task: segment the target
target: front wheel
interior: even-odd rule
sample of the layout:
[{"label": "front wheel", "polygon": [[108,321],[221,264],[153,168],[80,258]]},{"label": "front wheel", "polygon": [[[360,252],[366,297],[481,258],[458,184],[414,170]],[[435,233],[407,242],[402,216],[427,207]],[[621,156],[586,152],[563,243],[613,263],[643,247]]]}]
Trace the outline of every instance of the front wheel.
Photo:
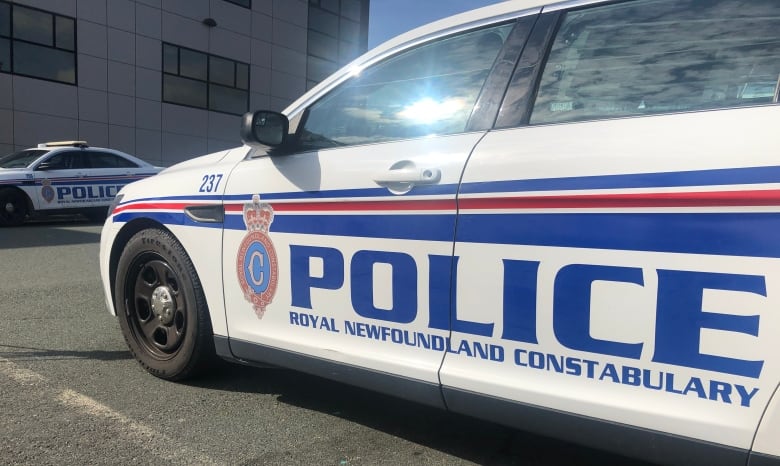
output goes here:
[{"label": "front wheel", "polygon": [[23,193],[15,189],[0,190],[0,225],[13,226],[21,225],[26,219],[28,214],[28,208],[27,201]]},{"label": "front wheel", "polygon": [[132,354],[147,371],[160,378],[168,380],[180,380],[193,376],[212,363],[215,358],[212,331],[209,314],[202,288],[194,267],[184,248],[169,232],[159,229],[146,229],[135,234],[126,245],[119,260],[115,285],[116,308],[121,330]]}]

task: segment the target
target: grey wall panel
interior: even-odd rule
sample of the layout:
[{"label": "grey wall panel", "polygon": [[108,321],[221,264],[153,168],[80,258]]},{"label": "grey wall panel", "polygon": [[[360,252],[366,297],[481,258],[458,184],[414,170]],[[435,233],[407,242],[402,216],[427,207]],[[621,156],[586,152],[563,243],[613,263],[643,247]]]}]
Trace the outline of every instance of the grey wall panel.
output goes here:
[{"label": "grey wall panel", "polygon": [[272,49],[272,70],[302,77],[306,76],[306,66],[307,62],[305,53],[298,52],[275,44]]},{"label": "grey wall panel", "polygon": [[271,109],[270,97],[268,95],[260,93],[252,92],[250,96],[250,111],[265,110]]},{"label": "grey wall panel", "polygon": [[246,8],[221,0],[210,0],[210,17],[216,20],[218,28],[223,28],[247,36],[251,35],[251,16]]},{"label": "grey wall panel", "polygon": [[136,96],[144,99],[160,101],[161,99],[161,72],[144,68],[137,67],[135,70],[136,92]]},{"label": "grey wall panel", "polygon": [[[13,130],[14,126],[13,121],[13,112],[9,109],[0,109],[0,144],[13,145]],[[0,152],[0,156],[5,155],[5,152]]]},{"label": "grey wall panel", "polygon": [[156,39],[148,38],[144,36],[136,35],[136,66],[161,71],[162,67],[162,58],[161,60],[162,48],[161,41]]},{"label": "grey wall panel", "polygon": [[132,154],[136,153],[136,132],[135,128],[115,125],[109,125],[109,147]]},{"label": "grey wall panel", "polygon": [[102,24],[106,24],[106,18],[107,2],[104,0],[77,0],[77,16],[78,18]]},{"label": "grey wall panel", "polygon": [[240,133],[241,117],[232,115],[210,112],[209,114],[208,131],[207,135],[209,139],[218,139],[229,142],[235,147],[241,145]]},{"label": "grey wall panel", "polygon": [[31,147],[43,142],[65,140],[75,140],[78,136],[78,123],[76,119],[72,118],[66,118],[36,113],[30,113],[17,110],[14,114],[14,144],[18,146]]},{"label": "grey wall panel", "polygon": [[220,28],[212,28],[209,33],[210,35],[210,47],[208,51],[213,54],[224,57],[243,62],[250,62],[251,56],[251,42],[248,36],[246,36]]},{"label": "grey wall panel", "polygon": [[166,11],[162,12],[162,37],[163,41],[179,45],[185,45],[190,48],[204,51],[208,51],[209,33],[209,28],[198,21],[180,16]]},{"label": "grey wall panel", "polygon": [[78,61],[78,83],[80,88],[87,88],[99,90],[107,90],[107,60],[104,58],[100,58],[89,55],[79,54],[77,59]]},{"label": "grey wall panel", "polygon": [[107,30],[106,26],[97,24],[83,20],[78,20],[77,25],[78,30],[77,35],[78,52],[101,58],[107,58]]},{"label": "grey wall panel", "polygon": [[12,108],[12,76],[8,74],[0,73],[0,108]]},{"label": "grey wall panel", "polygon": [[305,92],[306,81],[305,77],[292,75],[276,71],[272,71],[271,88],[271,93],[272,97],[284,99],[288,99],[288,104],[299,97]]},{"label": "grey wall panel", "polygon": [[162,113],[162,105],[160,101],[141,99],[135,99],[136,121],[136,127],[145,129],[161,131]]},{"label": "grey wall panel", "polygon": [[208,142],[206,138],[163,132],[162,135],[162,165],[167,166],[199,156],[209,153],[208,148]]},{"label": "grey wall panel", "polygon": [[198,136],[205,136],[208,131],[208,111],[163,103],[162,106],[162,131],[167,132],[185,135]]},{"label": "grey wall panel", "polygon": [[253,92],[266,93],[266,94],[270,93],[271,85],[271,69],[266,67],[252,66],[250,72],[250,90]]},{"label": "grey wall panel", "polygon": [[131,96],[135,96],[135,67],[131,65],[109,60],[108,63],[108,91],[111,92]]},{"label": "grey wall panel", "polygon": [[134,155],[150,163],[158,165],[162,165],[161,149],[162,141],[162,133],[157,130],[136,129],[136,150]]},{"label": "grey wall panel", "polygon": [[306,27],[302,27],[282,20],[275,19],[273,22],[273,43],[301,53],[306,53],[307,49],[307,31]]},{"label": "grey wall panel", "polygon": [[135,34],[112,28],[108,28],[107,34],[108,42],[108,58],[111,60],[118,61],[130,64],[135,64],[136,59],[135,55]]},{"label": "grey wall panel", "polygon": [[77,14],[77,4],[76,0],[14,0],[15,3],[31,6],[48,11],[67,15],[75,18]]},{"label": "grey wall panel", "polygon": [[162,0],[135,0],[137,3],[146,5],[154,7],[159,9],[161,6]]},{"label": "grey wall panel", "polygon": [[107,123],[108,119],[108,94],[104,91],[81,88],[78,93],[78,97],[79,103],[78,108],[79,112],[78,119],[95,122]]},{"label": "grey wall panel", "polygon": [[100,123],[82,120],[78,122],[79,130],[78,140],[82,140],[87,141],[90,145],[100,147],[107,147],[109,144],[108,124],[104,123]]},{"label": "grey wall panel", "polygon": [[136,33],[157,39],[161,39],[161,29],[162,13],[159,8],[153,8],[137,2],[135,12],[136,17],[135,26]]},{"label": "grey wall panel", "polygon": [[164,0],[162,3],[162,9],[168,12],[200,21],[209,16],[209,0]]},{"label": "grey wall panel", "polygon": [[272,49],[273,47],[270,42],[261,41],[256,39],[251,39],[251,63],[254,65],[263,66],[269,68],[271,67],[272,59]]},{"label": "grey wall panel", "polygon": [[271,42],[273,37],[273,21],[271,16],[258,12],[252,12],[251,36],[256,39],[259,39],[267,42]]},{"label": "grey wall panel", "polygon": [[273,0],[252,0],[252,7],[253,11],[261,12],[268,15],[272,15],[273,5]]},{"label": "grey wall panel", "polygon": [[271,95],[270,100],[269,110],[278,111],[280,112],[286,108],[293,100],[286,98],[280,98],[272,96]]},{"label": "grey wall panel", "polygon": [[136,4],[129,0],[107,0],[107,26],[131,32],[135,32],[135,12]]},{"label": "grey wall panel", "polygon": [[26,111],[73,118],[77,118],[77,88],[74,86],[19,76],[13,76],[13,97],[14,109],[18,111]]},{"label": "grey wall panel", "polygon": [[308,4],[306,0],[273,0],[273,14],[275,18],[290,22],[299,26],[307,27],[308,21]]},{"label": "grey wall panel", "polygon": [[130,127],[135,127],[135,100],[133,97],[109,93],[108,97],[109,105],[109,117],[108,122],[112,125],[120,125]]},{"label": "grey wall panel", "polygon": [[0,156],[1,156],[12,153],[16,150],[14,146],[12,144],[8,144],[0,143]]}]

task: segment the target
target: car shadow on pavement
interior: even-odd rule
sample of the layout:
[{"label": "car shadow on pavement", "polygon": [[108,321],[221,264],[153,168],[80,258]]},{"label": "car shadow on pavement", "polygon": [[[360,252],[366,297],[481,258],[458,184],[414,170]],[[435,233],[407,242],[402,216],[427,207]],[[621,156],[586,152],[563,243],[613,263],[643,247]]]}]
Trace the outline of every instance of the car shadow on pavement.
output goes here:
[{"label": "car shadow on pavement", "polygon": [[54,246],[98,243],[100,238],[100,231],[85,231],[77,227],[89,227],[99,225],[96,223],[83,221],[79,222],[60,222],[32,223],[19,227],[0,227],[0,250],[6,249],[29,248],[48,246]]},{"label": "car shadow on pavement", "polygon": [[[641,462],[550,438],[527,433],[496,424],[452,413],[318,377],[290,370],[273,368],[262,369],[225,363],[207,375],[191,381],[190,385],[208,389],[276,395],[279,402],[335,416],[481,465],[578,466],[643,466]],[[245,464],[263,464],[260,458],[256,463],[251,462]]]}]

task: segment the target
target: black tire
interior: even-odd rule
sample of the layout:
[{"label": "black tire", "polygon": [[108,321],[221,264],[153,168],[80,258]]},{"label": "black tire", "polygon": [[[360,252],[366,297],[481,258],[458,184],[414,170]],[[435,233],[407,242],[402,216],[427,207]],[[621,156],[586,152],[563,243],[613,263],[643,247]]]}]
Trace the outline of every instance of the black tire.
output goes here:
[{"label": "black tire", "polygon": [[7,226],[17,226],[22,224],[27,218],[29,211],[26,197],[24,193],[16,189],[5,189],[0,191],[0,225]]},{"label": "black tire", "polygon": [[168,380],[181,380],[194,376],[210,366],[216,360],[209,313],[199,279],[191,261],[181,244],[169,232],[159,229],[146,229],[135,234],[126,245],[119,260],[115,285],[116,308],[120,327],[131,353],[146,370],[157,377]]}]

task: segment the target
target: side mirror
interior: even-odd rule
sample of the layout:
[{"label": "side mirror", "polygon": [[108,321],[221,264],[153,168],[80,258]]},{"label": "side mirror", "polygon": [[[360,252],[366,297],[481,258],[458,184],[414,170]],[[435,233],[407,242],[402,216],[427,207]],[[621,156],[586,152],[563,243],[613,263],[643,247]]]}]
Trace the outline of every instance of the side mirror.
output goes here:
[{"label": "side mirror", "polygon": [[50,162],[45,161],[38,164],[38,165],[35,169],[35,170],[40,171],[46,171],[51,169],[52,167],[50,163]]},{"label": "side mirror", "polygon": [[284,114],[271,111],[265,111],[261,110],[253,113],[250,112],[243,115],[241,129],[241,138],[244,143],[251,146],[277,147],[284,144],[289,130],[289,120]]}]

